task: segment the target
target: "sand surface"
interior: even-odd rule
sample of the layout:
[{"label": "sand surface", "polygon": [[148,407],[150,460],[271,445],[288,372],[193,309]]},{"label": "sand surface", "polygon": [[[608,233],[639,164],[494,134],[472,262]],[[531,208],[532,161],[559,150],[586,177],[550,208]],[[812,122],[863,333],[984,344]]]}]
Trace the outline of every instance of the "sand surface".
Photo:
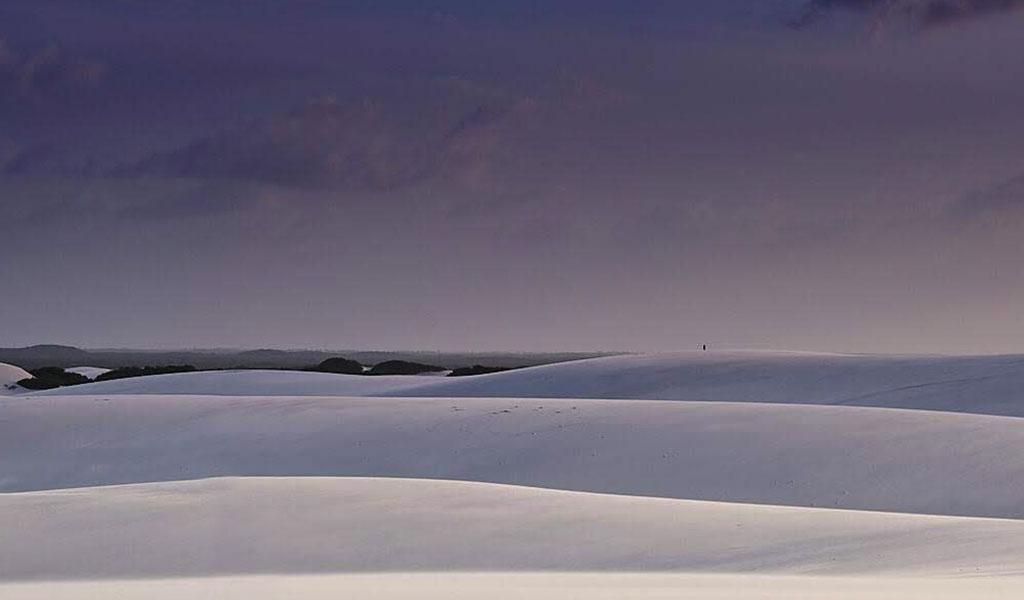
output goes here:
[{"label": "sand surface", "polygon": [[569,362],[468,378],[410,377],[371,377],[285,371],[230,371],[178,374],[96,383],[41,394],[161,394],[331,396],[395,396],[641,399],[845,405],[930,410],[1014,416],[1024,416],[1024,356],[947,357],[943,356],[888,356],[769,352],[704,352],[660,355],[628,355]]},{"label": "sand surface", "polygon": [[1020,357],[884,357],[781,353],[709,353],[596,359],[470,378],[364,377],[273,371],[194,373],[114,381],[0,399],[0,598],[153,598],[207,597],[286,598],[674,598],[749,599],[1016,598],[1024,594],[1024,380]]}]

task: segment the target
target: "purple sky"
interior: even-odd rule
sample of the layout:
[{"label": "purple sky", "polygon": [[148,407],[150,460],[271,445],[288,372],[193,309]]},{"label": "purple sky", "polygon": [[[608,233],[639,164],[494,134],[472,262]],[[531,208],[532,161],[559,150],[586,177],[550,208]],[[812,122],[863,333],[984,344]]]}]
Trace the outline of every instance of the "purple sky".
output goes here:
[{"label": "purple sky", "polygon": [[675,350],[703,344],[847,351],[972,353],[1024,351],[1024,23],[1024,3],[1011,0],[872,0],[392,1],[6,1],[0,11],[0,347],[57,342],[96,347],[305,347],[464,350]]}]

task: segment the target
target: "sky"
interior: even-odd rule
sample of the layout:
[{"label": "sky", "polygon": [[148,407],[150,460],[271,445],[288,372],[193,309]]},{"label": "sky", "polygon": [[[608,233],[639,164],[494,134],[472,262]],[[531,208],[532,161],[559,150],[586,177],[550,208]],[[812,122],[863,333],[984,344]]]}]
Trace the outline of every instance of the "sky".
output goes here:
[{"label": "sky", "polygon": [[4,0],[0,16],[0,346],[59,343],[91,347],[199,347],[463,350],[689,350],[699,347],[950,354],[1024,353],[1024,0],[491,0],[312,0],[136,1]]}]

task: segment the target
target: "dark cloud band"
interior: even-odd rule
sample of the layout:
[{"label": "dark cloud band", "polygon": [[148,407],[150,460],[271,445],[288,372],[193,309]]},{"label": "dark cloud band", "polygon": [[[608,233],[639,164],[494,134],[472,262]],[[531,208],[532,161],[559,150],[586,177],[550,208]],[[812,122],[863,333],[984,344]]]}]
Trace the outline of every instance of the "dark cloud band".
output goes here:
[{"label": "dark cloud band", "polygon": [[1007,12],[1024,8],[1024,0],[811,0],[795,23],[798,26],[807,26],[836,11],[846,11],[870,14],[873,18],[883,21],[898,19],[908,20],[916,25],[923,27],[943,26],[992,14]]}]

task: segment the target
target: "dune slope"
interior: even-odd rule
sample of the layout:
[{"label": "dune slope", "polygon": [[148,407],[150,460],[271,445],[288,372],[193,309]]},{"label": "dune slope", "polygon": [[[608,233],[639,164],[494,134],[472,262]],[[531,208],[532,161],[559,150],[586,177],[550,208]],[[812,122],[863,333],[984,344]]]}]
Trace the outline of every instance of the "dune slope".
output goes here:
[{"label": "dune slope", "polygon": [[90,379],[94,379],[100,375],[110,372],[110,369],[100,367],[82,366],[72,367],[64,369],[66,372],[75,373],[81,375]]},{"label": "dune slope", "polygon": [[475,483],[369,478],[243,478],[148,484],[0,495],[0,580],[169,577],[237,574],[426,571],[612,571],[734,572],[782,574],[866,574],[907,577],[1020,574],[1024,558],[1024,522],[702,502],[567,492]]},{"label": "dune slope", "polygon": [[110,380],[32,393],[31,396],[77,395],[212,395],[235,396],[375,396],[437,383],[438,376],[366,376],[300,371],[274,370],[223,370],[168,374]]},{"label": "dune slope", "polygon": [[1024,590],[1024,426],[1022,357],[885,357],[774,353],[701,354],[610,357],[468,378],[368,377],[280,371],[223,371],[120,380],[0,398],[0,598],[171,598],[215,595],[263,600],[298,597],[451,598],[664,598],[880,600],[884,598],[1018,598]]},{"label": "dune slope", "polygon": [[845,405],[934,410],[1024,417],[1024,356],[953,357],[873,356],[767,352],[707,353],[664,355],[627,355],[584,360],[465,378],[409,377],[368,377],[280,371],[231,371],[180,374],[90,384],[37,395],[191,394],[222,395],[484,397],[642,399]]},{"label": "dune slope", "polygon": [[31,377],[31,374],[19,367],[0,362],[0,395],[10,395],[23,390],[19,387],[15,387],[17,382],[23,379]]},{"label": "dune slope", "polygon": [[228,476],[362,476],[468,480],[574,490],[678,498],[985,517],[1024,518],[1024,453],[1024,419],[921,411],[829,406],[590,400],[203,397],[191,396],[21,397],[0,400],[0,491],[17,491]]},{"label": "dune slope", "polygon": [[873,356],[770,352],[739,352],[617,356],[564,363],[440,383],[425,387],[382,393],[403,396],[528,397],[688,400],[772,403],[796,403],[906,408],[1003,415],[1024,416],[1024,356],[954,357]]}]

